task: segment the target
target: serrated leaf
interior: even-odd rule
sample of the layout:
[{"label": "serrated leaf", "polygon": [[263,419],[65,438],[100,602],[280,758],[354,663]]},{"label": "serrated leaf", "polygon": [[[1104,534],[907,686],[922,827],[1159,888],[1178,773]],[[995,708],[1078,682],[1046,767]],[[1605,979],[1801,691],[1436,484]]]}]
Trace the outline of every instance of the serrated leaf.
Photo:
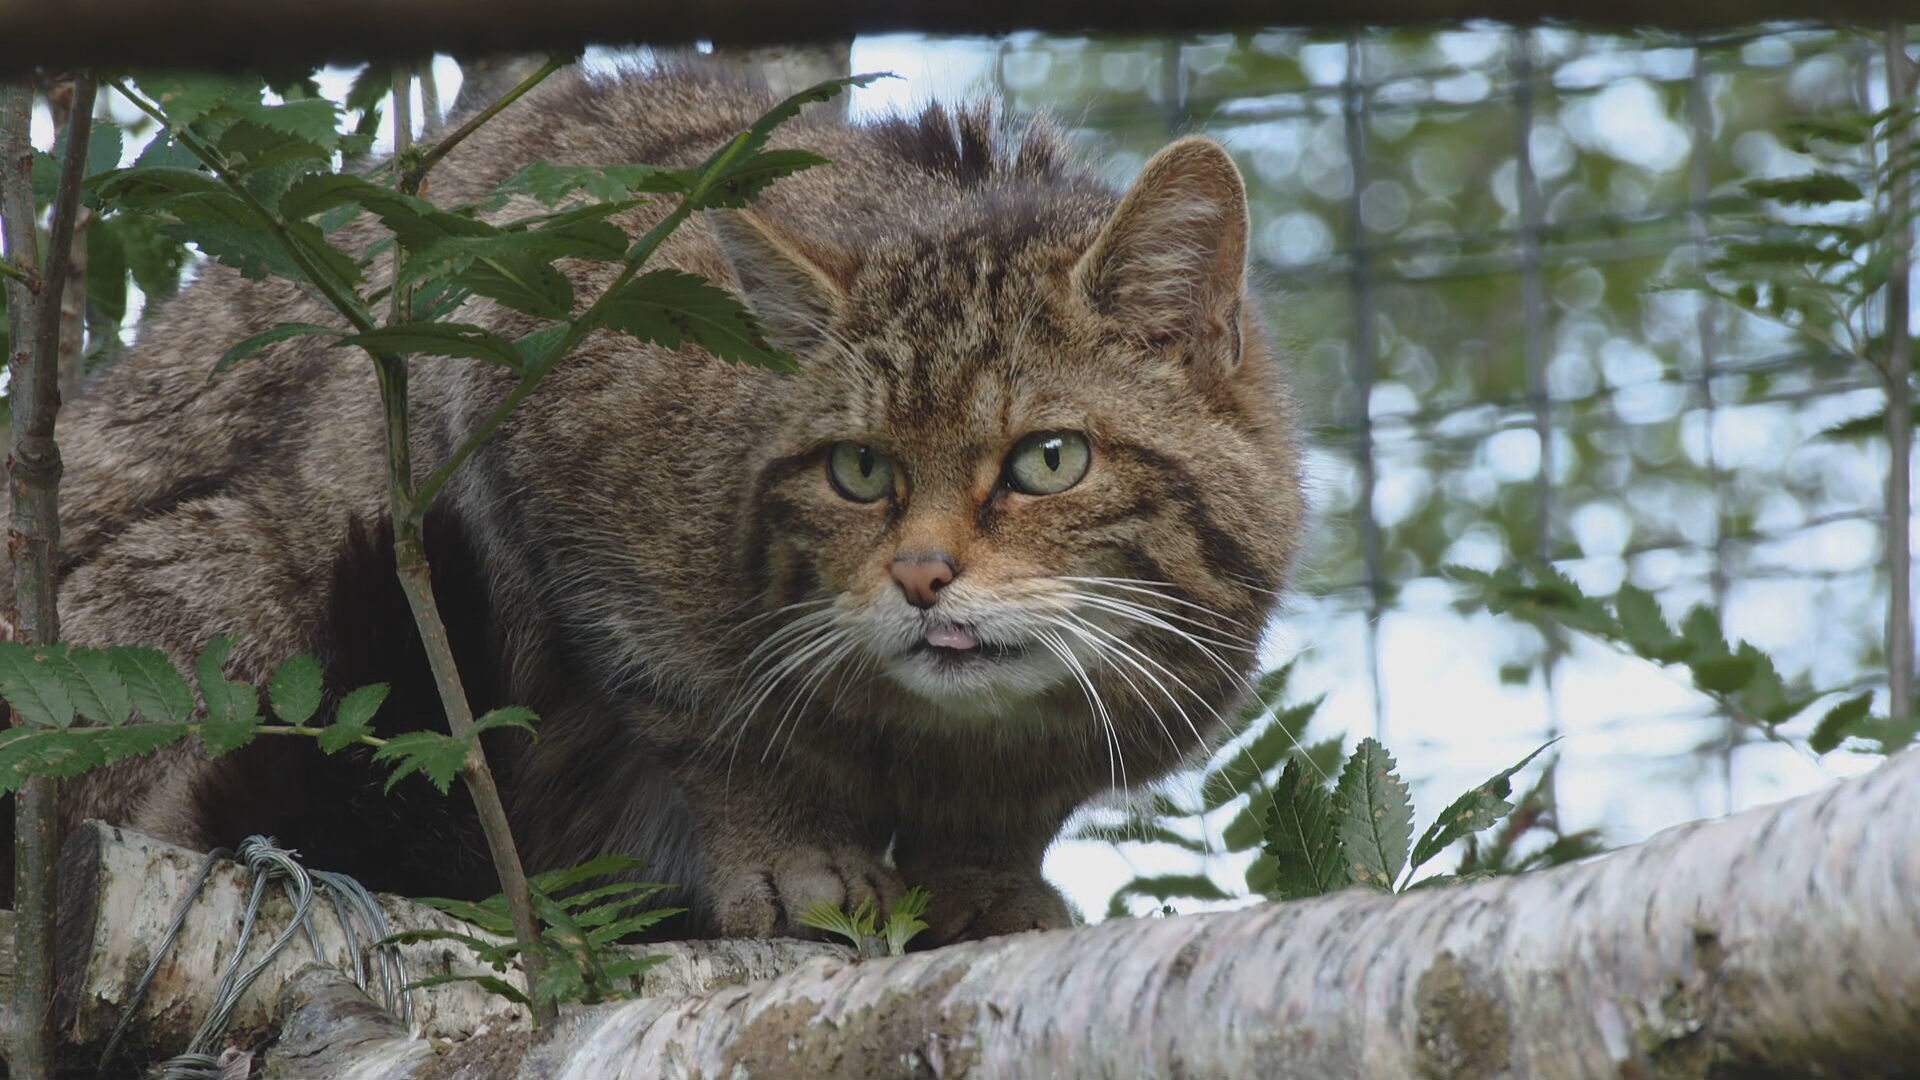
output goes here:
[{"label": "serrated leaf", "polygon": [[1362,739],[1348,760],[1339,779],[1333,799],[1339,838],[1347,860],[1347,871],[1352,881],[1391,892],[1406,862],[1412,835],[1412,812],[1409,789],[1396,774],[1394,760],[1376,739]]},{"label": "serrated leaf", "polygon": [[527,259],[551,261],[560,258],[579,258],[609,261],[624,259],[629,239],[626,233],[609,222],[598,220],[570,220],[535,229],[503,232],[492,236],[445,236],[409,252],[399,280],[406,284],[445,274],[459,276],[481,258]]},{"label": "serrated leaf", "polygon": [[401,779],[415,772],[422,773],[443,795],[449,791],[451,783],[464,764],[468,751],[468,742],[455,736],[435,732],[415,731],[394,736],[374,751],[373,757],[376,762],[390,763],[391,772],[383,790],[390,791]]},{"label": "serrated leaf", "polygon": [[1297,757],[1289,760],[1269,801],[1263,836],[1263,852],[1274,860],[1274,882],[1265,893],[1275,899],[1288,900],[1321,895],[1339,889],[1349,882],[1348,861],[1342,846],[1332,798],[1318,778],[1307,772]]},{"label": "serrated leaf", "polygon": [[242,276],[252,280],[263,280],[272,275],[305,282],[305,274],[275,238],[263,230],[245,225],[195,221],[162,226],[164,234],[181,242],[193,244],[204,254],[240,272]]},{"label": "serrated leaf", "polygon": [[1808,740],[1810,748],[1817,754],[1825,754],[1837,748],[1848,736],[1856,733],[1859,726],[1869,715],[1873,701],[1873,694],[1869,692],[1846,699],[1829,710],[1816,725]]},{"label": "serrated leaf", "polygon": [[27,778],[36,776],[64,779],[81,775],[106,763],[98,741],[88,737],[90,732],[128,730],[132,729],[53,728],[15,728],[0,731],[0,793],[16,790]]},{"label": "serrated leaf", "polygon": [[1441,812],[1413,848],[1410,871],[1414,872],[1455,841],[1493,826],[1513,811],[1513,805],[1506,800],[1512,793],[1511,778],[1557,741],[1545,743],[1513,765],[1459,796]]},{"label": "serrated leaf", "polygon": [[405,989],[425,988],[461,982],[471,982],[493,994],[510,1000],[524,1007],[530,1007],[531,1003],[527,996],[516,986],[500,977],[477,974],[446,973],[415,980],[406,984]]},{"label": "serrated leaf", "polygon": [[255,79],[192,74],[171,73],[144,77],[138,80],[138,89],[161,107],[173,125],[179,128],[190,125],[221,107],[236,102],[259,102],[263,84]]},{"label": "serrated leaf", "polygon": [[[880,79],[896,77],[888,72],[872,72],[827,80],[806,88],[786,98],[760,117],[728,147],[716,152],[702,167],[702,173],[707,172],[719,162],[727,160],[740,160],[758,153],[764,148],[776,129],[795,117],[807,104],[827,102],[852,87],[864,87]],[[730,147],[735,150],[731,157],[727,152]]]},{"label": "serrated leaf", "polygon": [[322,668],[315,658],[305,653],[289,657],[276,671],[269,681],[269,696],[274,714],[281,720],[297,726],[303,724],[315,714],[321,702],[323,678]]},{"label": "serrated leaf", "polygon": [[497,894],[484,901],[477,902],[446,898],[420,897],[417,901],[484,930],[502,937],[511,937],[514,933],[513,922],[502,897]]},{"label": "serrated leaf", "polygon": [[645,165],[573,166],[534,162],[523,167],[495,188],[496,193],[528,195],[549,206],[554,206],[576,190],[583,190],[590,197],[601,202],[623,201],[636,193],[683,193],[691,188],[696,179],[694,170]]},{"label": "serrated leaf", "polygon": [[1723,634],[1718,616],[1709,608],[1704,605],[1696,605],[1683,620],[1681,631],[1696,657],[1706,659],[1726,657],[1731,654]]},{"label": "serrated leaf", "polygon": [[335,328],[303,323],[281,323],[266,331],[252,335],[229,347],[219,358],[210,374],[210,378],[222,375],[240,361],[253,355],[269,345],[301,336],[323,335],[338,337],[346,332]]},{"label": "serrated leaf", "polygon": [[[586,933],[586,943],[589,948],[598,949],[617,942],[623,938],[643,932],[667,919],[685,912],[686,908],[660,908],[646,911],[595,927]],[[607,973],[612,975],[612,966],[608,964]]]},{"label": "serrated leaf", "polygon": [[32,647],[16,642],[0,642],[0,692],[17,716],[29,724],[42,727],[65,728],[72,724],[75,708],[69,690],[61,676],[64,664],[56,665],[63,657],[53,647]]},{"label": "serrated leaf", "polygon": [[509,706],[490,710],[474,721],[471,730],[476,735],[486,731],[504,727],[518,728],[531,734],[535,733],[535,725],[539,718],[532,709],[524,706]]},{"label": "serrated leaf", "polygon": [[574,300],[572,283],[552,265],[536,257],[526,256],[503,256],[479,259],[453,276],[454,282],[480,295],[488,297],[516,310],[544,318],[565,319],[570,316]]},{"label": "serrated leaf", "polygon": [[334,722],[321,729],[317,739],[320,749],[327,754],[335,753],[371,734],[370,721],[390,692],[388,684],[376,683],[358,688],[345,696],[336,710]]},{"label": "serrated leaf", "polygon": [[787,372],[799,370],[790,355],[769,343],[759,319],[731,294],[695,275],[677,270],[661,268],[634,279],[605,304],[603,322],[609,327],[672,350],[690,342],[727,361]]},{"label": "serrated leaf", "polygon": [[477,359],[499,364],[517,372],[521,370],[521,358],[512,341],[476,325],[440,322],[436,323],[412,323],[378,328],[370,332],[342,337],[333,347],[358,347],[391,354],[418,354]]},{"label": "serrated leaf", "polygon": [[[1876,412],[1836,424],[1821,431],[1816,438],[1843,440],[1861,440],[1869,438],[1884,438],[1887,434],[1887,411],[1883,408]],[[1916,427],[1920,427],[1920,406],[1914,406],[1912,413],[1912,421]]]},{"label": "serrated leaf", "polygon": [[1735,655],[1692,659],[1687,663],[1697,686],[1704,690],[1717,693],[1732,693],[1744,687],[1757,672],[1756,664],[1750,657]]},{"label": "serrated leaf", "polygon": [[1667,622],[1656,599],[1647,591],[1631,585],[1622,585],[1615,598],[1616,617],[1626,641],[1640,656],[1665,662],[1681,659],[1686,651],[1684,643],[1673,631]]},{"label": "serrated leaf", "polygon": [[152,722],[185,723],[192,719],[195,709],[193,691],[179,670],[165,653],[155,649],[117,646],[106,651],[127,687],[134,706],[141,716]]},{"label": "serrated leaf", "polygon": [[223,636],[212,640],[196,663],[197,682],[208,712],[201,725],[201,739],[210,756],[217,757],[248,744],[256,737],[260,721],[258,693],[253,686],[230,681],[224,677],[223,668],[232,651],[233,637]]},{"label": "serrated leaf", "polygon": [[702,192],[691,202],[695,209],[744,208],[776,180],[805,169],[830,163],[828,159],[804,150],[783,149],[763,152],[730,162],[726,167],[716,172]]},{"label": "serrated leaf", "polygon": [[146,211],[165,210],[172,202],[186,195],[230,195],[218,179],[195,168],[138,164],[129,168],[111,171],[88,181],[87,185],[95,197],[108,208]]},{"label": "serrated leaf", "polygon": [[123,724],[130,718],[134,707],[125,682],[116,671],[111,656],[104,650],[75,646],[67,653],[66,660],[70,670],[67,685],[77,711],[89,719],[112,726]]}]

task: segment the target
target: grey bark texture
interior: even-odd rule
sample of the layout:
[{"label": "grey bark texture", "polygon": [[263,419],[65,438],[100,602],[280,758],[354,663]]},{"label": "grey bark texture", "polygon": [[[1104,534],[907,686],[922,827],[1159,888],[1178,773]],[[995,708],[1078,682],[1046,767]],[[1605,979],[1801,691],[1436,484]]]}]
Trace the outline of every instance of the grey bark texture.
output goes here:
[{"label": "grey bark texture", "polygon": [[[1014,936],[891,959],[856,960],[834,950],[772,941],[683,945],[689,970],[716,962],[751,981],[701,976],[649,984],[646,999],[573,1010],[535,1036],[481,1005],[470,1012],[485,1030],[458,1032],[453,1006],[428,1005],[421,1026],[460,1043],[444,1049],[373,1017],[357,991],[291,963],[249,1016],[292,1025],[268,1058],[269,1075],[347,1075],[589,1078],[768,1077],[1418,1077],[1424,1080],[1913,1076],[1920,1047],[1920,753],[1903,754],[1869,776],[1776,806],[1678,829],[1583,864],[1472,885],[1390,896],[1360,891],[1211,915],[1117,920],[1081,929]],[[153,915],[119,906],[91,923],[107,938],[79,983],[95,1014],[73,1034],[96,1030],[112,1011],[112,971],[131,967],[165,901]],[[102,878],[124,878],[163,846],[99,828]],[[134,905],[142,889],[132,881],[102,890],[100,904]],[[194,995],[184,984],[170,991],[178,1008]],[[779,954],[775,964],[748,959],[762,948]],[[385,901],[396,920],[408,918],[403,901]]]},{"label": "grey bark texture", "polygon": [[588,43],[671,45],[706,40],[735,45],[844,39],[863,34],[909,31],[946,34],[995,34],[1024,29],[1074,33],[1177,34],[1287,25],[1332,26],[1439,24],[1482,18],[1524,23],[1555,20],[1618,28],[1653,25],[1681,28],[1724,27],[1784,19],[1848,20],[1883,25],[1888,19],[1915,14],[1911,0],[1693,0],[1689,3],[1619,0],[1356,0],[1334,5],[1296,0],[1045,0],[843,0],[806,4],[783,0],[708,0],[695,4],[654,0],[342,0],[320,6],[287,0],[66,0],[0,0],[0,72],[37,66],[85,65],[271,68],[380,57],[412,59],[437,51],[471,54],[576,48]]}]

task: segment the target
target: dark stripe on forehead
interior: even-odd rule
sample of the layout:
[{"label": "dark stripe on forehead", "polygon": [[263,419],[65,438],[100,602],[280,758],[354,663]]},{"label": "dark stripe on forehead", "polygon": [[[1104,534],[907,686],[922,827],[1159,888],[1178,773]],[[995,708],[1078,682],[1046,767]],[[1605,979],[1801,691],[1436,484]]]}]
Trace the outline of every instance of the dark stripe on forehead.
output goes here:
[{"label": "dark stripe on forehead", "polygon": [[1214,577],[1228,583],[1251,583],[1269,589],[1275,584],[1235,538],[1220,525],[1208,511],[1197,479],[1185,465],[1158,451],[1137,444],[1115,443],[1107,445],[1106,450],[1161,473],[1168,484],[1161,494],[1179,508],[1185,524],[1193,532],[1210,571]]}]

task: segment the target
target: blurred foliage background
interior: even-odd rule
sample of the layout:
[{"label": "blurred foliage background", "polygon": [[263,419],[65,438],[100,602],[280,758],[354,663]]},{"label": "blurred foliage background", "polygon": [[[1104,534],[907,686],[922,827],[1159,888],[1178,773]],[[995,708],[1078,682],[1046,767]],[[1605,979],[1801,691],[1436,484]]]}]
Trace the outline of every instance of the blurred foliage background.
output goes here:
[{"label": "blurred foliage background", "polygon": [[[1440,568],[1547,558],[1594,596],[1631,583],[1655,592],[1671,617],[1700,602],[1720,612],[1728,633],[1770,651],[1784,673],[1825,687],[1871,689],[1883,682],[1887,581],[1880,532],[1888,457],[1884,438],[1825,436],[1830,427],[1883,409],[1884,387],[1873,368],[1691,291],[1663,288],[1696,272],[1705,245],[1752,205],[1741,184],[1813,169],[1785,133],[1796,120],[1872,112],[1888,104],[1881,38],[1828,28],[1772,27],[1711,37],[1619,36],[1487,25],[1440,32],[1270,33],[1151,42],[1050,38],[928,43],[949,75],[976,63],[1017,112],[1046,110],[1078,132],[1118,182],[1175,134],[1205,132],[1231,148],[1251,184],[1257,272],[1269,288],[1268,319],[1296,354],[1296,386],[1309,418],[1317,528],[1292,606],[1270,635],[1270,661],[1296,660],[1294,699],[1326,694],[1312,733],[1386,738],[1425,806],[1474,783],[1556,734],[1559,765],[1542,789],[1566,830],[1596,828],[1609,843],[1806,790],[1871,762],[1759,740],[1667,674],[1569,634],[1460,609]],[[1204,870],[1237,893],[1240,863],[1159,845],[1121,844],[1114,855],[1063,844],[1055,876],[1084,882],[1087,906],[1135,873]],[[1232,806],[1194,835],[1216,847]]]}]

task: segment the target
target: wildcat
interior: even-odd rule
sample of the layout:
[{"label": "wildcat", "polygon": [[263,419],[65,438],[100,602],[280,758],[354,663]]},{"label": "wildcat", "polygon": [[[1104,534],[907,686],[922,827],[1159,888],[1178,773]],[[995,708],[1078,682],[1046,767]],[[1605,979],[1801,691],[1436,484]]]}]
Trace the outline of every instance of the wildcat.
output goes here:
[{"label": "wildcat", "polygon": [[[585,339],[445,490],[427,522],[435,586],[476,709],[523,703],[539,712],[538,738],[495,732],[488,744],[523,856],[534,871],[616,852],[651,859],[648,878],[682,884],[690,934],[787,933],[811,901],[889,903],[909,884],[930,889],[933,941],[1065,925],[1068,909],[1039,871],[1042,854],[1070,813],[1098,794],[1161,777],[1213,736],[1255,665],[1254,646],[1294,557],[1303,515],[1292,403],[1245,284],[1248,208],[1235,163],[1216,143],[1186,137],[1157,154],[1123,196],[1076,167],[1044,125],[1003,139],[984,109],[931,109],[862,126],[819,112],[787,127],[776,142],[821,152],[833,163],[780,181],[751,210],[698,215],[656,257],[738,291],[802,368],[784,376],[602,332]],[[335,321],[294,288],[209,265],[65,415],[61,615],[70,641],[159,645],[184,665],[216,634],[239,634],[229,676],[257,683],[295,651],[319,656],[334,694],[377,679],[394,685],[374,730],[441,727],[440,710],[393,574],[377,397],[367,364],[304,339],[279,345],[215,380],[207,374],[222,348],[277,321]],[[377,888],[444,896],[495,891],[469,804],[410,780],[385,799],[368,763],[262,739],[217,761],[187,746],[66,784],[66,823],[97,816],[200,849],[262,831]],[[688,66],[642,75],[556,77],[463,144],[435,170],[429,195],[445,203],[474,201],[527,162],[694,164],[773,104],[765,90]],[[484,364],[427,357],[414,362],[415,462],[435,463],[509,389],[511,377]],[[516,336],[533,327],[523,316],[476,297],[456,317]],[[563,263],[582,297],[596,295],[613,268]],[[635,235],[665,212],[655,203],[614,219]]]}]

